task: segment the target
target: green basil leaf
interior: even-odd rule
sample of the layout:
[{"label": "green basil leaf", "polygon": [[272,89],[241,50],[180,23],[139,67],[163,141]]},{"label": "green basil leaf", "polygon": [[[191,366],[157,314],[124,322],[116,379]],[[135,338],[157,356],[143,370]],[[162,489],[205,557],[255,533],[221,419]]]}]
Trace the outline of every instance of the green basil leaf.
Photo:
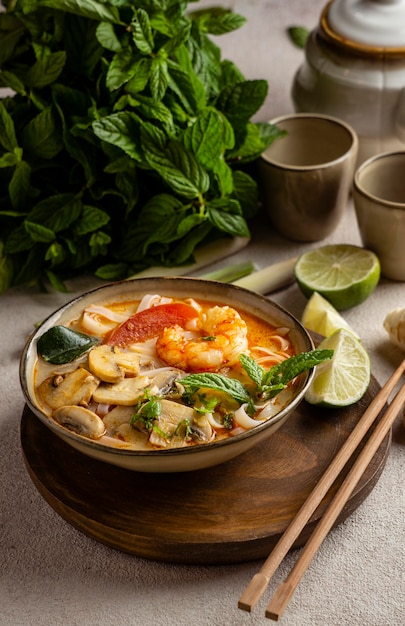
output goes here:
[{"label": "green basil leaf", "polygon": [[40,357],[53,364],[61,364],[68,363],[76,359],[98,343],[97,339],[88,335],[75,331],[65,326],[59,325],[52,327],[40,336],[37,342],[37,350]]}]

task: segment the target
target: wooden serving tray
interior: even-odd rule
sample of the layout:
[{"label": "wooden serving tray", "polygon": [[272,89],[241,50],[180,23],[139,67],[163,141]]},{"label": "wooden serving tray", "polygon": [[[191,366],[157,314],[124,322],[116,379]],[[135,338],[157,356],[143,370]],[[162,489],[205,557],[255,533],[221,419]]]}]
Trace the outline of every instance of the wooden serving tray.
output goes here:
[{"label": "wooden serving tray", "polygon": [[[71,524],[92,538],[116,549],[142,557],[165,562],[189,564],[227,564],[263,558],[267,556],[289,524],[379,389],[378,383],[372,378],[369,389],[361,401],[346,409],[319,409],[302,402],[282,428],[266,441],[233,460],[213,468],[178,474],[145,474],[122,469],[92,459],[73,449],[52,433],[25,406],[21,424],[21,441],[27,469],[38,490],[55,511]],[[351,497],[337,522],[341,522],[355,510],[371,491],[383,470],[391,442],[391,431],[385,439]],[[295,543],[295,548],[303,545],[343,480],[343,474],[335,483]],[[346,474],[353,461],[345,469]]]}]

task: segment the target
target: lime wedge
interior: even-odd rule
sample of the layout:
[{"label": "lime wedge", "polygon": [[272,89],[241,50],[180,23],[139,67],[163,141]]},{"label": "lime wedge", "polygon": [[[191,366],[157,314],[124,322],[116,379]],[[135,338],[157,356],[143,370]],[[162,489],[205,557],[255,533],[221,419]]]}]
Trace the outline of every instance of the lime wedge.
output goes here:
[{"label": "lime wedge", "polygon": [[346,329],[339,329],[320,343],[319,349],[330,349],[335,350],[332,359],[316,366],[314,376],[304,398],[311,404],[333,407],[342,407],[350,405],[361,399],[368,387],[371,375],[370,359],[367,352],[356,336]]},{"label": "lime wedge", "polygon": [[317,333],[325,337],[329,336],[338,329],[343,328],[350,331],[359,339],[359,337],[347,322],[332,305],[332,304],[317,292],[314,292],[308,301],[303,312],[301,321],[305,328],[309,330]]},{"label": "lime wedge", "polygon": [[380,277],[380,262],[374,252],[360,247],[347,244],[336,244],[321,247],[307,252],[299,257],[294,269],[296,280],[302,292],[309,298],[315,290],[331,303],[338,311],[358,305],[369,297],[377,285]]}]

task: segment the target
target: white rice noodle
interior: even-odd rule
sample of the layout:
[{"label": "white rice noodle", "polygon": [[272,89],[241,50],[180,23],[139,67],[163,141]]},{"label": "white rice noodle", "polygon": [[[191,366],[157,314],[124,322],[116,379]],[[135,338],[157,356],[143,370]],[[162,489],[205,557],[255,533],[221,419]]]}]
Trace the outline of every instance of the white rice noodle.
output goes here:
[{"label": "white rice noodle", "polygon": [[[83,329],[89,333],[98,336],[102,336],[117,326],[117,322],[111,318],[117,314],[110,312],[112,317],[107,317],[106,313],[109,309],[105,309],[102,313],[99,311],[89,310],[90,306],[84,310],[81,322]],[[119,322],[125,320],[127,316],[120,316]]]},{"label": "white rice noodle", "polygon": [[223,430],[224,428],[223,424],[219,422],[217,422],[213,413],[210,412],[205,414],[208,421],[211,426],[216,430],[220,429]]},{"label": "white rice noodle", "polygon": [[263,419],[267,419],[264,416],[260,419],[254,419],[249,416],[246,411],[247,403],[240,406],[234,414],[234,419],[238,425],[242,427],[246,430],[248,430],[260,424]]},{"label": "white rice noodle", "polygon": [[85,308],[84,313],[94,314],[117,323],[120,323],[126,320],[128,316],[125,312],[125,314],[114,311],[106,307],[98,305],[91,305]]},{"label": "white rice noodle", "polygon": [[156,352],[155,348],[156,342],[156,337],[141,343],[135,343],[130,345],[129,349],[136,354],[141,356],[152,357],[156,357]]},{"label": "white rice noodle", "polygon": [[247,430],[239,426],[234,428],[230,431],[230,435],[233,436],[235,436],[241,434]]},{"label": "white rice noodle", "polygon": [[138,307],[137,312],[139,312],[157,305],[168,304],[172,302],[172,298],[163,297],[157,294],[146,294],[141,300]]},{"label": "white rice noodle", "polygon": [[99,403],[95,411],[100,417],[104,417],[110,411],[111,407],[111,405],[109,404],[103,404]]},{"label": "white rice noodle", "polygon": [[[259,419],[262,420],[267,420],[280,411],[280,407],[281,408],[279,403],[275,403],[271,401],[269,401],[264,404],[262,409],[259,414]],[[259,406],[255,408],[259,409]]]},{"label": "white rice noodle", "polygon": [[186,301],[185,302],[195,309],[196,309],[197,312],[200,312],[202,310],[202,306],[192,298],[188,298],[184,300]]}]

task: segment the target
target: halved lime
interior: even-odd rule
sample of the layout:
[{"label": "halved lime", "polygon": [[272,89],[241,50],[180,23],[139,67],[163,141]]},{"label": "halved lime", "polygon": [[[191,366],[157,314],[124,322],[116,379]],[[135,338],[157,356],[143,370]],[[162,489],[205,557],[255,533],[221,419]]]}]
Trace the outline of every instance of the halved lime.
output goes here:
[{"label": "halved lime", "polygon": [[340,328],[344,328],[350,331],[359,338],[357,334],[346,321],[332,305],[332,304],[317,292],[314,292],[307,302],[302,315],[301,321],[305,328],[321,335],[327,337]]},{"label": "halved lime", "polygon": [[377,285],[380,277],[380,262],[374,252],[357,246],[346,244],[334,244],[320,247],[304,253],[299,257],[294,269],[297,282],[304,295],[309,298],[315,291],[319,293],[326,299],[338,310],[342,310],[358,305],[369,297]]},{"label": "halved lime", "polygon": [[310,404],[334,407],[342,407],[350,405],[360,400],[365,393],[370,382],[371,373],[370,358],[364,347],[354,334],[345,329],[339,329],[320,343],[319,349],[330,349],[334,351],[333,358],[316,366],[314,376],[304,397]]}]

